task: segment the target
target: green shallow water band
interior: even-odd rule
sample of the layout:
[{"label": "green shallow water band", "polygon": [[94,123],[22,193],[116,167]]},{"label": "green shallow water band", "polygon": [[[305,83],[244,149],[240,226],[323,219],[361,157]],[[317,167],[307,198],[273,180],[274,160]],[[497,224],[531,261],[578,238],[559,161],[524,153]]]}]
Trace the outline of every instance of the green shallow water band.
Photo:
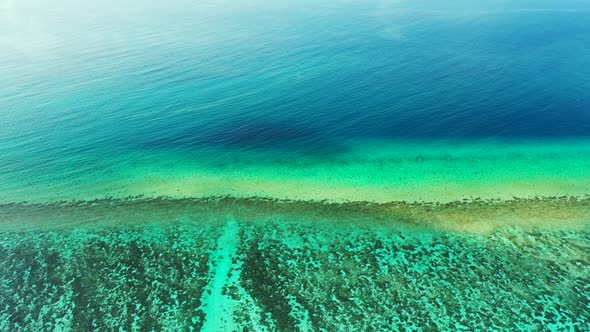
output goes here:
[{"label": "green shallow water band", "polygon": [[[1,206],[0,258],[0,294],[3,304],[0,314],[0,330],[104,330],[123,329],[127,331],[158,330],[172,331],[315,330],[537,330],[541,329],[581,331],[590,328],[590,200],[570,197],[499,201],[466,201],[443,204],[417,203],[332,203],[229,198],[200,199],[102,200],[75,203],[67,202],[44,205],[9,204]],[[553,219],[561,222],[541,223]]]},{"label": "green shallow water band", "polygon": [[[333,202],[368,201],[382,203],[402,201],[450,202],[465,199],[498,199],[529,198],[537,196],[583,196],[590,193],[590,141],[569,139],[523,142],[492,140],[476,142],[459,141],[417,142],[367,141],[342,142],[342,150],[313,154],[308,154],[279,150],[247,150],[214,148],[208,149],[202,148],[171,150],[106,149],[100,154],[81,155],[74,159],[51,159],[42,164],[19,168],[9,173],[0,173],[0,204],[25,201],[39,203],[63,200],[91,200],[99,198],[122,198],[130,196],[188,198],[216,196],[259,197],[308,201],[313,200],[325,200]],[[22,163],[22,158],[13,160],[6,156],[7,162]]]}]

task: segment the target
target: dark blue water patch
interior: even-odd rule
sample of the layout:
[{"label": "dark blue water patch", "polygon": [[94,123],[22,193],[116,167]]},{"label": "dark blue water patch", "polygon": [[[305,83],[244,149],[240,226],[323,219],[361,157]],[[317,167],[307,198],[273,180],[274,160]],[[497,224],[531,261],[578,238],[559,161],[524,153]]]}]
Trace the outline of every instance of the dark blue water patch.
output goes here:
[{"label": "dark blue water patch", "polygon": [[[590,136],[590,96],[586,92],[590,85],[590,31],[587,17],[576,13],[528,12],[530,13],[477,15],[453,20],[429,17],[428,22],[404,30],[404,40],[390,40],[375,32],[385,29],[392,24],[387,21],[369,25],[355,21],[355,30],[336,33],[333,29],[322,30],[313,38],[305,38],[309,43],[302,47],[301,41],[285,43],[280,65],[276,69],[269,64],[268,70],[277,73],[277,79],[260,81],[249,79],[235,85],[237,91],[252,90],[252,85],[272,87],[233,103],[221,103],[215,110],[215,122],[196,116],[182,119],[189,122],[188,128],[171,132],[168,128],[180,125],[166,126],[165,132],[157,130],[139,139],[149,146],[174,148],[206,145],[242,148],[304,149],[337,150],[342,140],[372,138],[448,139],[459,138],[483,139],[490,138],[566,138]],[[307,70],[300,80],[286,74],[292,65],[295,70]]]},{"label": "dark blue water patch", "polygon": [[[465,76],[454,71],[466,71],[470,68],[448,70],[434,63],[428,71],[438,81],[420,77],[420,72],[405,74],[418,84],[399,82],[393,71],[353,72],[315,80],[313,90],[315,97],[294,96],[287,107],[280,97],[265,104],[263,108],[249,107],[243,112],[252,115],[236,118],[230,115],[215,122],[194,120],[188,125],[157,130],[136,140],[150,148],[189,148],[212,146],[244,149],[265,148],[310,151],[342,151],[342,141],[350,139],[378,138],[395,139],[399,138],[424,139],[470,138],[474,139],[497,138],[566,138],[590,136],[590,98],[581,93],[574,87],[551,85],[550,79],[535,77],[528,78],[525,73],[537,69],[525,68],[508,71],[522,71],[522,75],[511,75],[507,72],[492,76]],[[277,110],[271,117],[266,115],[270,110]],[[456,66],[468,67],[472,65],[460,63]]]},{"label": "dark blue water patch", "polygon": [[[204,147],[220,147],[236,149],[275,149],[315,153],[333,153],[346,151],[343,141],[370,138],[397,139],[401,138],[425,140],[432,139],[464,138],[475,139],[498,138],[518,139],[590,137],[590,103],[586,100],[560,100],[548,91],[539,91],[525,100],[511,95],[488,94],[484,91],[478,91],[469,96],[459,96],[454,99],[424,93],[422,97],[401,105],[395,100],[346,99],[343,95],[343,101],[348,101],[350,108],[358,107],[359,111],[344,108],[342,113],[314,113],[315,122],[303,120],[297,122],[286,119],[278,122],[246,118],[237,122],[229,120],[213,126],[195,126],[175,132],[157,132],[142,143],[143,148],[186,149]],[[322,105],[312,105],[320,109]]]},{"label": "dark blue water patch", "polygon": [[253,121],[228,126],[206,136],[205,143],[239,147],[265,145],[274,142],[288,145],[306,141],[319,134],[312,129],[284,123],[275,123],[267,121]]},{"label": "dark blue water patch", "polygon": [[330,136],[318,129],[304,124],[268,121],[263,119],[241,119],[233,122],[219,124],[213,127],[198,126],[186,128],[176,133],[159,137],[156,139],[145,142],[142,146],[149,149],[195,149],[211,147],[218,148],[224,148],[232,150],[251,150],[282,149],[309,155],[320,154],[330,154],[343,152],[347,149],[344,145],[337,141],[336,137]]}]

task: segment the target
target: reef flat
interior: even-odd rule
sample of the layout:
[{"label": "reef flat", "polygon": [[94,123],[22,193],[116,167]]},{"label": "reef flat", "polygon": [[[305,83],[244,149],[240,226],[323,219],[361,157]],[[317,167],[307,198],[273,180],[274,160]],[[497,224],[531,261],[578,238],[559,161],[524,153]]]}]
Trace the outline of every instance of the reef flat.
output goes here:
[{"label": "reef flat", "polygon": [[[269,330],[531,330],[542,329],[582,331],[590,328],[590,199],[565,197],[504,201],[466,201],[442,204],[396,202],[387,204],[307,202],[221,197],[204,199],[135,199],[45,204],[13,204],[0,206],[0,266],[1,330],[151,330]],[[541,223],[544,218],[563,221]]]},{"label": "reef flat", "polygon": [[227,196],[183,199],[161,197],[157,198],[132,197],[121,199],[100,199],[89,201],[64,201],[45,204],[14,203],[0,205],[0,231],[38,231],[80,227],[115,227],[138,223],[165,224],[170,221],[190,217],[204,223],[224,224],[230,215],[244,222],[258,222],[266,220],[296,220],[337,225],[349,225],[353,227],[374,226],[393,228],[415,226],[469,233],[489,233],[503,227],[519,227],[529,230],[533,229],[556,230],[585,228],[590,221],[590,197],[542,197],[505,200],[464,200],[445,203],[433,202],[402,202],[376,203],[367,201],[338,203],[323,201],[299,201],[272,199],[261,197],[240,198]]}]

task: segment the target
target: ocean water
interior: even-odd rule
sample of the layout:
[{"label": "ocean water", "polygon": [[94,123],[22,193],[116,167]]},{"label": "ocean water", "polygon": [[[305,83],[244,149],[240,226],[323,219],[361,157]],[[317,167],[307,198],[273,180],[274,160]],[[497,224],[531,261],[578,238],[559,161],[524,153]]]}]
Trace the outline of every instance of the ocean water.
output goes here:
[{"label": "ocean water", "polygon": [[385,0],[269,1],[78,1],[0,0],[0,291],[0,330],[60,331],[113,330],[285,330],[590,330],[590,4],[586,1],[391,1]]}]

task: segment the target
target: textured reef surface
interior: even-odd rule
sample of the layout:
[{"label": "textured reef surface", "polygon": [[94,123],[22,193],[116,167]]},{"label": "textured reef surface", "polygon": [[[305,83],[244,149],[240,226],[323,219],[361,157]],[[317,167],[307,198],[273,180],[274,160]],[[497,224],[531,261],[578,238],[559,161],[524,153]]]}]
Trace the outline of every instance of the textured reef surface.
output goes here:
[{"label": "textured reef surface", "polygon": [[[441,330],[542,330],[587,331],[590,327],[590,213],[588,199],[554,198],[505,202],[472,201],[449,204],[403,203],[380,204],[364,203],[335,204],[254,199],[213,198],[205,200],[112,200],[44,205],[1,205],[0,260],[0,330],[54,331],[121,330],[130,331],[204,331],[301,330],[306,331]],[[579,221],[552,226],[522,221],[541,218],[545,211],[553,211],[554,217]],[[483,226],[494,211],[496,218],[492,226]]]}]

